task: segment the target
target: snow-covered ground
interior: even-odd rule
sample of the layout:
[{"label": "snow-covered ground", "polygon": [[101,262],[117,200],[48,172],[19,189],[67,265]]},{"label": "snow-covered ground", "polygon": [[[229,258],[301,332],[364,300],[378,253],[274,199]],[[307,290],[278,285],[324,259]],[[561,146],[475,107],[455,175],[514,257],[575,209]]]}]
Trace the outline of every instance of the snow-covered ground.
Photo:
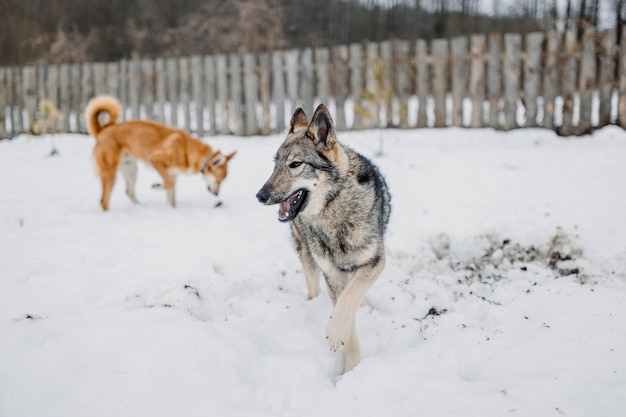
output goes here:
[{"label": "snow-covered ground", "polygon": [[[356,318],[363,356],[360,366],[340,377],[341,354],[329,351],[324,335],[332,306],[326,293],[307,302],[303,273],[292,245],[288,226],[277,221],[276,208],[260,206],[254,196],[273,169],[272,157],[284,136],[245,138],[209,138],[208,143],[225,151],[237,150],[219,200],[209,194],[199,177],[179,177],[178,208],[169,208],[162,193],[149,188],[158,178],[155,172],[140,166],[137,207],[126,198],[121,177],[112,196],[110,213],[100,212],[100,186],[90,156],[95,139],[81,135],[61,135],[56,140],[60,156],[49,157],[51,138],[21,137],[0,144],[0,417],[169,416],[623,416],[626,396],[626,131],[608,127],[587,138],[562,139],[544,130],[502,131],[443,129],[341,133],[338,139],[373,159],[386,177],[392,193],[393,213],[387,236],[387,267],[366,296],[373,309],[362,307]],[[378,155],[382,135],[383,155]]]}]

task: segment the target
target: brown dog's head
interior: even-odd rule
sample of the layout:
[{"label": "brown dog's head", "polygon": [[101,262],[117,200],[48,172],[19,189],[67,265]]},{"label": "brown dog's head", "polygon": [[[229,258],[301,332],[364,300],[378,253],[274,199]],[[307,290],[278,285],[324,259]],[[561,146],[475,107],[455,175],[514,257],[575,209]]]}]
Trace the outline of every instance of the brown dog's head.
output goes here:
[{"label": "brown dog's head", "polygon": [[221,182],[226,178],[228,161],[234,157],[237,151],[235,151],[227,155],[224,155],[218,150],[209,157],[204,164],[201,171],[203,178],[207,184],[209,191],[215,195],[218,195]]}]

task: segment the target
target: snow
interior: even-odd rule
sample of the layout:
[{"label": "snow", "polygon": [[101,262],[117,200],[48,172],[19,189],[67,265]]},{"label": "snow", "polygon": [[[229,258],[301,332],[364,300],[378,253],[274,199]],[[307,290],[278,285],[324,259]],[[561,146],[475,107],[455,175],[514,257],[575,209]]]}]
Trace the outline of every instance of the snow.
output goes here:
[{"label": "snow", "polygon": [[351,372],[341,376],[341,352],[330,352],[324,336],[332,306],[326,291],[308,302],[304,277],[286,225],[277,221],[276,207],[263,207],[254,197],[273,169],[272,157],[284,137],[215,137],[206,141],[225,152],[238,150],[218,199],[208,193],[199,176],[179,177],[176,210],[167,205],[164,194],[149,187],[159,179],[155,172],[141,165],[136,192],[142,204],[135,207],[126,197],[121,177],[114,190],[109,213],[99,209],[100,187],[90,156],[95,139],[81,135],[60,135],[54,140],[61,155],[49,157],[51,139],[23,136],[0,144],[0,416],[361,416],[621,416],[626,402],[626,197],[626,132],[611,126],[581,139],[562,139],[547,131],[528,129],[503,133],[487,129],[393,130],[340,133],[339,139],[374,160],[386,177],[392,193],[393,212],[387,236],[387,265],[366,297],[373,308],[362,307],[356,316],[363,361]]}]

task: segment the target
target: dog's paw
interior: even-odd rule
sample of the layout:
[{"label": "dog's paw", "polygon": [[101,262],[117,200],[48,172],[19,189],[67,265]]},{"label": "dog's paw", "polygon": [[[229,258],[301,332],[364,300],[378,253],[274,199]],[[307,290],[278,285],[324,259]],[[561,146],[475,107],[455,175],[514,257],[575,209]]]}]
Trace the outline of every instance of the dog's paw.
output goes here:
[{"label": "dog's paw", "polygon": [[352,325],[350,320],[343,319],[337,316],[332,316],[327,328],[327,337],[328,343],[331,349],[336,351],[342,347],[347,342],[351,335]]}]

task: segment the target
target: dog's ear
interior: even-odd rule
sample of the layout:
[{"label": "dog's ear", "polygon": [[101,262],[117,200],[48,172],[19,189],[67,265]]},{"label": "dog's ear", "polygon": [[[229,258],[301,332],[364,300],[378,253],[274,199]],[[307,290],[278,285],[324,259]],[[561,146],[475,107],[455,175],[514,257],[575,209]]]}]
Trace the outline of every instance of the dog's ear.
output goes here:
[{"label": "dog's ear", "polygon": [[226,156],[226,160],[228,161],[234,157],[236,155],[237,151],[233,151],[233,152],[227,155]]},{"label": "dog's ear", "polygon": [[293,133],[297,129],[302,129],[307,127],[308,123],[307,118],[302,108],[299,107],[294,113],[291,120],[289,134]]},{"label": "dog's ear", "polygon": [[319,148],[329,150],[335,146],[336,142],[336,135],[333,121],[327,108],[321,103],[317,108],[314,114],[311,122],[306,133],[308,137],[312,139],[315,145]]}]

